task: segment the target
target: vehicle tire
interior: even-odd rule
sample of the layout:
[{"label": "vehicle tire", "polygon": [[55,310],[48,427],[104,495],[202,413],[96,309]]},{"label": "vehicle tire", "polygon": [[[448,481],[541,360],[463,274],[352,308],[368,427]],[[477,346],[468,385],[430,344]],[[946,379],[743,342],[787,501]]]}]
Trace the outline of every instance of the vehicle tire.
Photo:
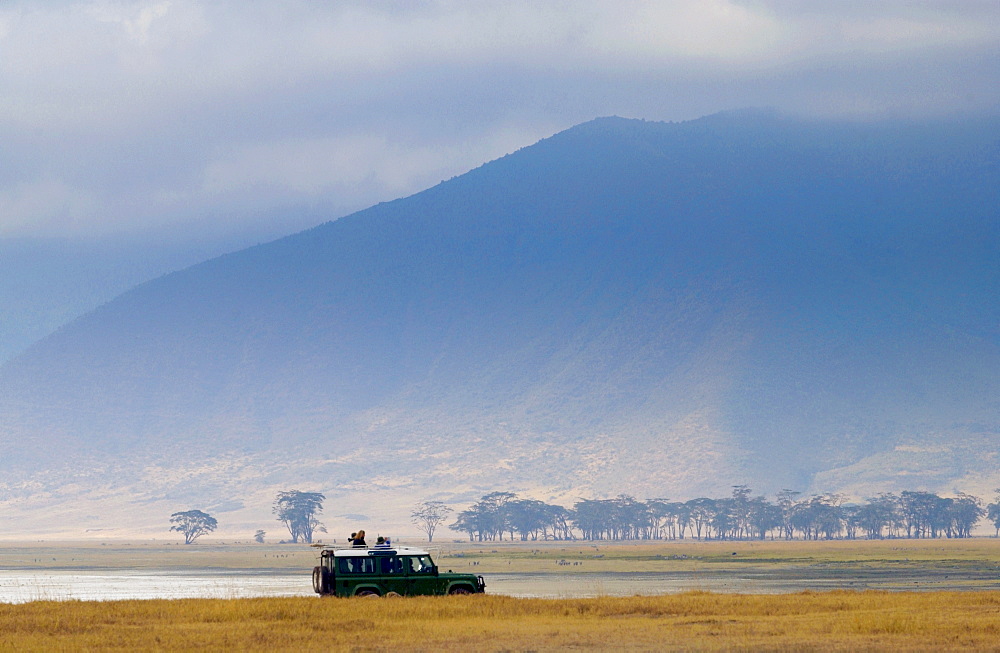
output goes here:
[{"label": "vehicle tire", "polygon": [[462,586],[458,586],[450,589],[449,592],[450,595],[469,595],[473,593],[468,587]]},{"label": "vehicle tire", "polygon": [[328,590],[326,580],[326,576],[325,571],[321,565],[314,567],[312,579],[313,583],[313,588],[316,593],[321,595],[326,594]]},{"label": "vehicle tire", "polygon": [[363,589],[358,591],[355,595],[356,597],[365,598],[380,598],[380,594],[376,591],[371,589]]}]

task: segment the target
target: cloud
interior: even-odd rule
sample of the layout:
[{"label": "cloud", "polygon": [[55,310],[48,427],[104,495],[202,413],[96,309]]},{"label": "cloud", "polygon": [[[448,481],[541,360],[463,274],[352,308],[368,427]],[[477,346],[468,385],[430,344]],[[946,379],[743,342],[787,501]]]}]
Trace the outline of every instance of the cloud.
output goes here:
[{"label": "cloud", "polygon": [[0,138],[5,148],[0,170],[0,235],[138,231],[213,214],[239,231],[246,212],[322,202],[334,213],[411,193],[590,117],[613,114],[673,121],[743,106],[772,106],[791,113],[859,118],[995,111],[1000,104],[1000,9],[994,0],[954,3],[906,0],[817,2],[803,0],[513,1],[366,1],[265,3],[172,1],[31,2],[16,0],[0,4]]}]

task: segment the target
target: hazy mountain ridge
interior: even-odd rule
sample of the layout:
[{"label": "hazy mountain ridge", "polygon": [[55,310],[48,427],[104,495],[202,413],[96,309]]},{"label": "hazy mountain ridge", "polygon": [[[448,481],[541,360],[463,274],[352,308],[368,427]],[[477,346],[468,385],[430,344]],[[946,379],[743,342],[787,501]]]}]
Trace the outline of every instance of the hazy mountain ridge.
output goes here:
[{"label": "hazy mountain ridge", "polygon": [[[747,481],[758,490],[882,488],[908,480],[890,468],[902,446],[930,442],[949,451],[998,442],[1000,382],[1000,178],[996,122],[883,125],[807,123],[759,113],[736,113],[675,125],[607,118],[586,123],[414,196],[378,206],[281,240],[227,255],[140,286],[61,330],[0,370],[0,448],[9,473],[59,467],[50,454],[108,460],[153,500],[170,501],[169,471],[144,477],[141,469],[173,469],[199,459],[209,460],[181,494],[221,505],[242,486],[264,497],[271,488],[301,480],[364,514],[364,490],[399,499],[423,493],[456,498],[499,487],[529,490],[547,499],[591,493],[692,496]],[[950,471],[920,477],[935,489],[968,478],[992,488],[1000,479],[986,464],[1000,444],[978,458],[955,454]],[[57,489],[62,471],[41,484]]]},{"label": "hazy mountain ridge", "polygon": [[67,322],[91,311],[138,284],[228,252],[246,248],[250,244],[273,240],[296,228],[301,229],[327,220],[330,212],[319,207],[304,206],[278,211],[266,211],[246,216],[240,233],[230,233],[231,226],[202,220],[196,226],[183,221],[169,232],[155,228],[145,233],[121,233],[116,237],[104,236],[91,239],[47,237],[0,237],[0,366]]}]

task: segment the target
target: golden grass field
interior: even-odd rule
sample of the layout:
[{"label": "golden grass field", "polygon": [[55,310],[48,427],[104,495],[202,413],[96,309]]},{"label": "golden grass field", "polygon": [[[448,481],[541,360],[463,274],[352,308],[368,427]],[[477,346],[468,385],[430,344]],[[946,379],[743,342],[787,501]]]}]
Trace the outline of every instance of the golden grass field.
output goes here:
[{"label": "golden grass field", "polygon": [[818,651],[1000,649],[1000,592],[839,592],[772,595],[748,595],[689,593],[665,596],[580,599],[522,599],[494,596],[375,599],[294,598],[266,599],[88,602],[39,602],[17,605],[0,605],[0,649],[22,651],[99,650],[301,651],[306,650],[409,651],[680,650],[814,650]]},{"label": "golden grass field", "polygon": [[[1000,650],[1000,589],[1000,560],[1000,541],[989,537],[964,540],[849,542],[707,542],[599,544],[577,542],[442,544],[436,556],[442,568],[484,574],[489,588],[490,574],[526,574],[557,582],[561,576],[629,572],[696,574],[760,574],[777,578],[823,578],[847,588],[858,578],[873,578],[886,588],[930,590],[956,585],[977,591],[851,591],[739,594],[697,592],[652,596],[540,599],[487,596],[378,599],[292,598],[87,601],[35,601],[17,605],[0,604],[0,650],[336,650],[455,651],[604,650],[627,648],[633,650]],[[304,546],[203,542],[189,547],[156,543],[0,543],[0,568],[67,571],[120,568],[301,570],[306,584],[317,552]]]}]

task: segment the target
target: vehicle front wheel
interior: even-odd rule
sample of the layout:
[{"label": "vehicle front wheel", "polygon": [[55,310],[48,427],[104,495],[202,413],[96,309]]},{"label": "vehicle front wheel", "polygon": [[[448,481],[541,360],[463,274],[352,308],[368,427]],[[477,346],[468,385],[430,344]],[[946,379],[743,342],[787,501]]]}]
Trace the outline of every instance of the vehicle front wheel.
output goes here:
[{"label": "vehicle front wheel", "polygon": [[449,595],[468,595],[473,593],[469,588],[462,586],[454,587],[449,590]]},{"label": "vehicle front wheel", "polygon": [[363,598],[379,598],[380,594],[376,591],[369,589],[364,589],[357,592],[355,596]]}]

